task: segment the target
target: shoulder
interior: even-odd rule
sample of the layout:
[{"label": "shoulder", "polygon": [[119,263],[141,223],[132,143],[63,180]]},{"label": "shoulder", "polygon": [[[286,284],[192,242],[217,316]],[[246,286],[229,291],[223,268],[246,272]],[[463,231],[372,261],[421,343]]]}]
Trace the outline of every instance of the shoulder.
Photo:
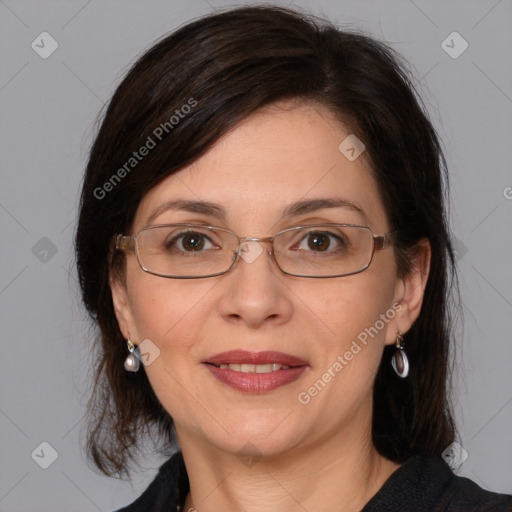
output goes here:
[{"label": "shoulder", "polygon": [[189,489],[189,485],[186,470],[181,452],[178,452],[171,457],[160,467],[157,475],[148,487],[139,498],[129,505],[115,511],[116,512],[138,512],[142,511],[149,512],[172,511],[174,506],[179,511],[178,507],[183,503]]},{"label": "shoulder", "polygon": [[388,511],[399,512],[404,511],[429,512],[512,512],[512,496],[493,492],[485,490],[468,478],[455,475],[445,461],[440,457],[415,456],[410,459],[391,475],[379,491],[364,508],[362,512],[383,512]]}]

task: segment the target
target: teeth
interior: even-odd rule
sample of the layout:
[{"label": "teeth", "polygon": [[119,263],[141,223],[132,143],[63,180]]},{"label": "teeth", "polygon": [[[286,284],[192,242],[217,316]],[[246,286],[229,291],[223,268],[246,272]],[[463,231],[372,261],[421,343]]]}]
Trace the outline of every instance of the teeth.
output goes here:
[{"label": "teeth", "polygon": [[289,366],[276,363],[271,363],[267,364],[256,364],[258,365],[250,364],[220,364],[219,367],[221,369],[228,369],[234,371],[238,371],[244,373],[269,373],[275,371],[289,369]]}]

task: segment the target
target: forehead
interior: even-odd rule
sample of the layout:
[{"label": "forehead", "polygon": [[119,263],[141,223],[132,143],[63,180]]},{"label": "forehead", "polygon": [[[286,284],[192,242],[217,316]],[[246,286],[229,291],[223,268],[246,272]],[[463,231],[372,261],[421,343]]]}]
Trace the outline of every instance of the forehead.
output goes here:
[{"label": "forehead", "polygon": [[[164,180],[145,195],[138,208],[134,225],[135,229],[143,227],[163,203],[175,200],[206,201],[220,204],[226,212],[226,221],[236,228],[235,223],[260,230],[275,223],[289,205],[301,200],[338,197],[355,204],[366,213],[366,224],[379,231],[387,227],[384,209],[365,154],[353,160],[345,150],[348,142],[350,147],[353,137],[326,108],[315,104],[311,105],[282,102],[252,114],[224,136],[201,158]],[[346,208],[346,220],[360,223],[364,217]],[[165,213],[157,219],[165,223]]]}]

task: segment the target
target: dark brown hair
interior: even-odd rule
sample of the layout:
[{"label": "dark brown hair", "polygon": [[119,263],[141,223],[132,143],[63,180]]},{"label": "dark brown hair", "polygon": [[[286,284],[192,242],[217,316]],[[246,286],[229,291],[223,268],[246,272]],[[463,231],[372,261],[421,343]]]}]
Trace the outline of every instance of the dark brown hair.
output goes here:
[{"label": "dark brown hair", "polygon": [[[341,30],[324,20],[283,8],[261,5],[230,10],[193,21],[159,41],[138,59],[116,90],[106,110],[90,154],[83,185],[75,243],[79,279],[84,303],[99,330],[95,344],[94,388],[88,406],[87,448],[89,457],[102,472],[111,476],[129,476],[129,462],[137,462],[136,454],[146,433],[153,440],[161,440],[160,453],[170,453],[174,436],[172,419],[155,396],[142,366],[136,378],[123,369],[128,350],[115,317],[109,283],[110,272],[122,278],[124,255],[118,251],[108,255],[114,235],[130,232],[135,213],[143,196],[163,179],[201,157],[222,136],[250,114],[277,101],[289,99],[320,104],[328,108],[356,136],[363,141],[391,227],[398,231],[395,253],[399,275],[404,276],[411,270],[418,240],[428,238],[432,248],[431,268],[419,317],[405,337],[406,350],[412,368],[408,379],[398,379],[391,369],[390,360],[394,347],[387,347],[375,381],[374,394],[373,441],[380,454],[400,463],[415,454],[439,454],[453,441],[455,430],[449,397],[451,324],[450,288],[458,289],[446,212],[448,181],[446,166],[438,138],[404,64],[390,47],[354,30]],[[151,139],[156,144],[143,158],[130,160],[135,152]]]}]

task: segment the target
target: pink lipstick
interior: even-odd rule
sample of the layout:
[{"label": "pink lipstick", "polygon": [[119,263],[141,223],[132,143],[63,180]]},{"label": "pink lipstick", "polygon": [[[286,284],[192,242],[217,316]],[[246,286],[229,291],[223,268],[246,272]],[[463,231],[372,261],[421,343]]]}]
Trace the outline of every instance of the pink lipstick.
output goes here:
[{"label": "pink lipstick", "polygon": [[297,380],[309,367],[308,363],[294,356],[276,351],[250,352],[238,350],[219,353],[207,359],[204,363],[207,369],[219,380],[237,390],[255,393],[261,393],[273,390],[279,387]]}]

